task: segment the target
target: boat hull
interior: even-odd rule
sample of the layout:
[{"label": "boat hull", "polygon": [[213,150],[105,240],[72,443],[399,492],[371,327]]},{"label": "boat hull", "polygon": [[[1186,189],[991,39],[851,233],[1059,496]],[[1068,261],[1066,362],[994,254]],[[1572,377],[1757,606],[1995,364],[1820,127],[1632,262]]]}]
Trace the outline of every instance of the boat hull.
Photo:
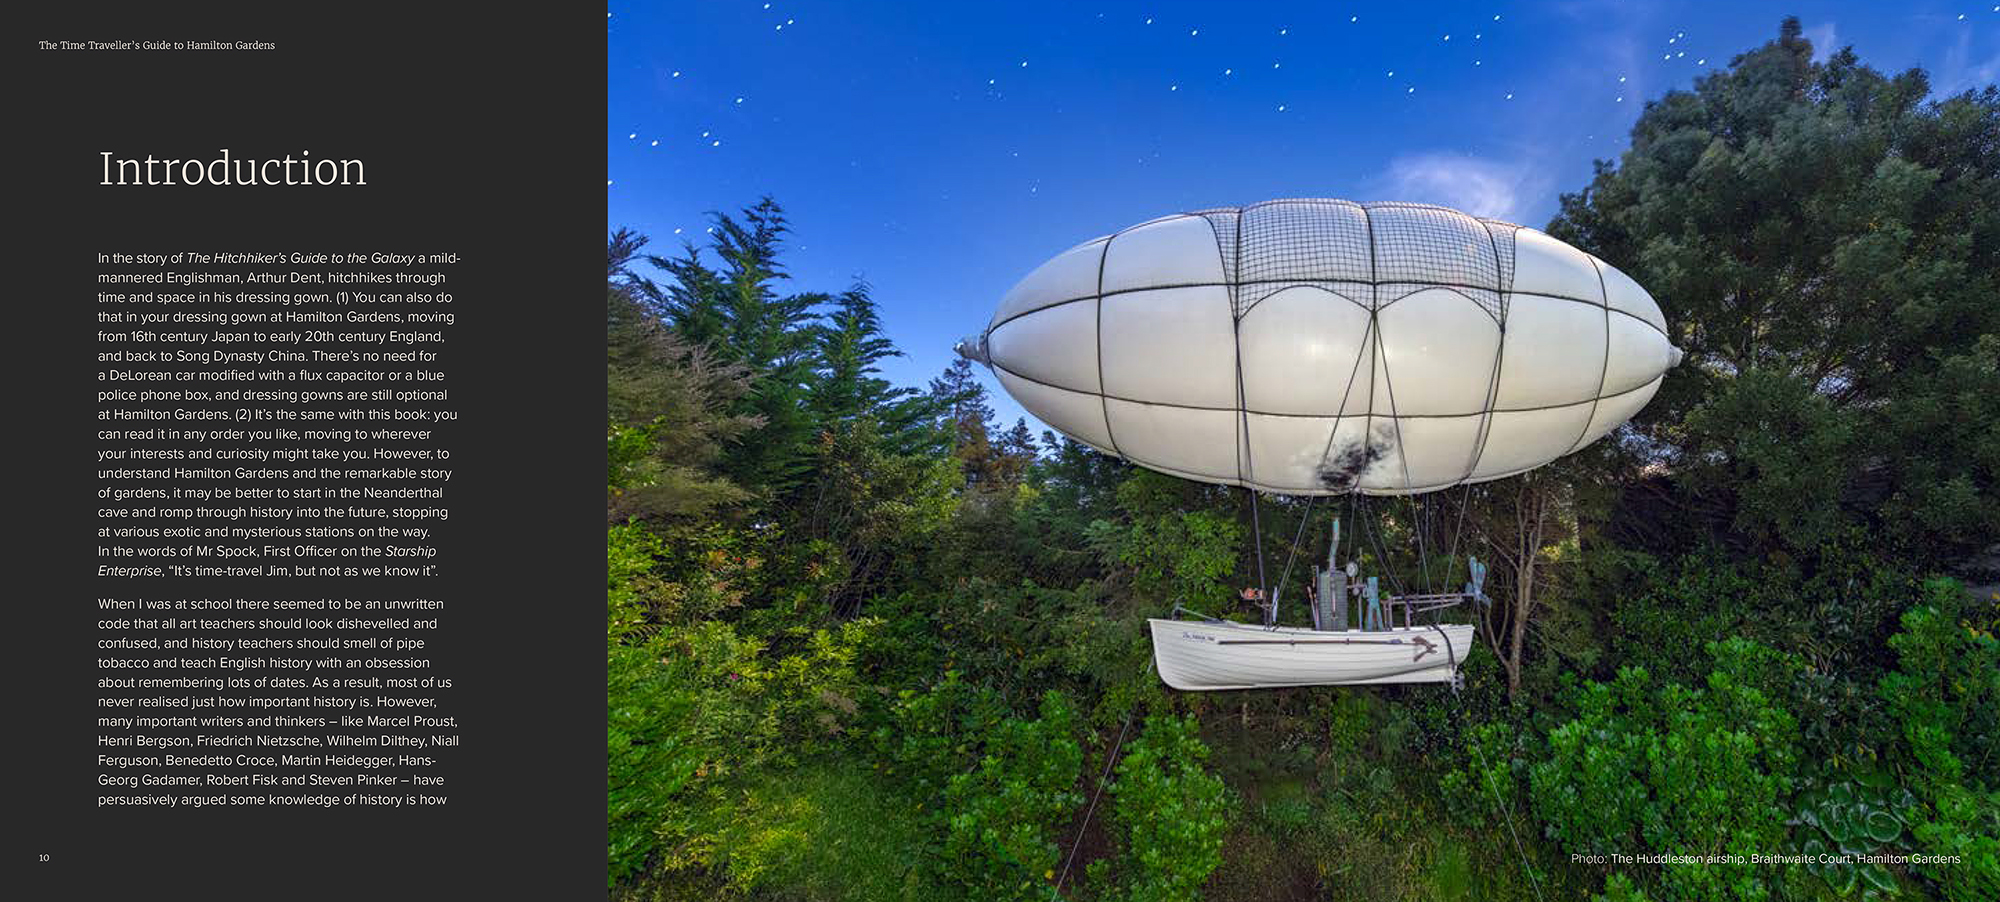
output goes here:
[{"label": "boat hull", "polygon": [[1167,686],[1184,691],[1209,691],[1325,685],[1450,682],[1473,646],[1473,627],[1462,623],[1368,632],[1360,631],[1327,632],[1232,623],[1150,619],[1156,669]]}]

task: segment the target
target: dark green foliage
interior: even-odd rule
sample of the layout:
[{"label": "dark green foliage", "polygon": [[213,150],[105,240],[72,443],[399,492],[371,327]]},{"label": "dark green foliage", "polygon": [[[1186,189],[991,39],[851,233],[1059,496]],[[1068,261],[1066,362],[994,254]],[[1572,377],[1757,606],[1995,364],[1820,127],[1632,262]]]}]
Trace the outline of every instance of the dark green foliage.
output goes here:
[{"label": "dark green foliage", "polygon": [[716,616],[739,604],[749,564],[734,551],[731,534],[711,528],[680,526],[662,530],[631,524],[612,527],[607,534],[609,574],[608,639],[636,644],[666,628],[689,627]]},{"label": "dark green foliage", "polygon": [[1128,569],[1134,590],[1142,597],[1157,600],[1162,611],[1174,603],[1213,613],[1233,604],[1232,578],[1236,573],[1244,530],[1231,518],[1204,510],[1139,516],[1123,527],[1108,521],[1097,521],[1088,535],[1091,542],[1106,559]]},{"label": "dark green foliage", "polygon": [[1616,658],[1673,682],[1696,683],[1705,677],[1705,662],[1682,651],[1718,636],[1740,635],[1799,658],[1806,666],[1789,685],[1774,689],[1799,722],[1803,741],[1830,765],[1849,767],[1879,758],[1892,731],[1876,693],[1875,681],[1895,663],[1886,641],[1897,627],[1897,618],[1921,593],[1918,581],[1906,571],[1871,555],[1863,536],[1845,535],[1807,555],[1813,569],[1766,560],[1736,560],[1713,548],[1680,557],[1667,567],[1648,555],[1626,555],[1607,567],[1592,588],[1618,599],[1607,617],[1615,637],[1610,648]]},{"label": "dark green foliage", "polygon": [[1119,853],[1092,869],[1092,882],[1109,881],[1103,898],[1141,902],[1190,902],[1198,897],[1198,889],[1222,863],[1221,852],[1229,808],[1228,793],[1222,781],[1201,767],[1210,752],[1197,735],[1197,724],[1192,718],[1152,717],[1116,767],[1116,780],[1110,785],[1112,830],[1120,837]]},{"label": "dark green foliage", "polygon": [[1601,894],[1592,895],[1593,902],[1648,902],[1649,897],[1631,878],[1622,873],[1614,873],[1606,880],[1604,890]]},{"label": "dark green foliage", "polygon": [[866,599],[883,590],[900,566],[906,576],[913,572],[904,555],[912,543],[928,543],[946,525],[957,506],[950,464],[938,458],[898,453],[874,419],[862,418],[842,424],[829,424],[801,456],[804,467],[799,483],[778,508],[785,524],[767,536],[769,584],[774,614],[797,616],[828,608],[842,614],[857,613]]},{"label": "dark green foliage", "polygon": [[1684,422],[1689,434],[1686,476],[1702,493],[1724,485],[1734,492],[1733,532],[1760,548],[1811,549],[1835,534],[1846,521],[1839,506],[1851,475],[1857,417],[1843,412],[1800,377],[1754,368],[1723,384],[1688,415]]},{"label": "dark green foliage", "polygon": [[930,424],[936,412],[934,401],[912,388],[894,386],[879,376],[879,361],[901,355],[885,335],[868,285],[857,284],[837,297],[817,337],[817,372],[807,391],[806,406],[823,428],[835,428],[866,420],[873,422],[891,450],[902,455],[936,451],[942,436]]},{"label": "dark green foliage", "polygon": [[1018,462],[1014,476],[1017,480],[1025,471],[1028,465],[1035,460],[1039,452],[1037,441],[1024,418],[1017,418],[1016,424],[999,437],[998,444],[1001,453],[1011,460]]},{"label": "dark green foliage", "polygon": [[710,622],[676,634],[661,633],[639,644],[615,642],[610,645],[607,701],[612,880],[625,876],[651,855],[662,854],[668,867],[702,867],[716,862],[721,836],[730,819],[728,798],[737,781],[772,767],[790,766],[834,748],[858,714],[862,691],[850,664],[871,623],[857,620],[834,631],[815,631],[797,638],[801,651],[783,656],[768,653],[763,643],[742,637],[726,624]]},{"label": "dark green foliage", "polygon": [[704,751],[681,736],[675,725],[686,718],[693,699],[655,677],[644,649],[613,644],[607,655],[607,747],[610,790],[607,797],[609,832],[609,879],[613,884],[634,874],[647,859],[658,853],[661,809],[674,803],[688,788],[701,764]]},{"label": "dark green foliage", "polygon": [[648,278],[632,276],[630,289],[657,317],[687,341],[708,349],[725,362],[740,365],[753,374],[748,392],[732,406],[732,413],[756,418],[757,424],[722,461],[722,471],[739,484],[778,492],[792,487],[804,468],[803,453],[815,424],[805,399],[815,366],[819,331],[813,328],[815,308],[831,300],[823,293],[780,293],[779,285],[790,278],[777,259],[789,228],[781,208],[768,197],[736,216],[713,212],[710,250],[720,264],[712,268],[702,258],[702,249],[687,243],[679,257],[646,256],[648,263],[673,278],[664,287]]},{"label": "dark green foliage", "polygon": [[1144,663],[1145,657],[1127,653],[1133,625],[1118,622],[1099,589],[1089,585],[1075,590],[1048,588],[1025,581],[1008,587],[971,579],[937,600],[929,616],[950,665],[986,684],[1034,694],[1034,690],[1018,688],[1055,686],[1094,689],[1123,677],[1113,669]]},{"label": "dark green foliage", "polygon": [[1090,521],[1082,537],[1155,616],[1165,613],[1176,603],[1221,617],[1238,605],[1237,586],[1255,584],[1246,565],[1247,525],[1238,519],[1230,494],[1219,487],[1198,485],[1147,470],[1136,470],[1118,484],[1113,494],[1117,517]]},{"label": "dark green foliage", "polygon": [[[1782,847],[1800,760],[1796,720],[1773,699],[1771,687],[1785,684],[1797,663],[1745,639],[1708,644],[1711,669],[1702,687],[1657,682],[1643,668],[1624,668],[1612,682],[1581,685],[1571,700],[1576,715],[1538,739],[1500,724],[1487,725],[1469,738],[1481,747],[1467,767],[1446,775],[1442,786],[1462,820],[1476,820],[1494,801],[1509,812],[1523,799],[1556,847],[1573,853],[1632,854],[1631,850],[1680,855],[1751,855]],[[1654,885],[1676,899],[1763,899],[1771,895],[1773,871],[1757,865],[1718,863],[1667,865],[1626,874],[1643,885]]]},{"label": "dark green foliage", "polygon": [[990,739],[976,769],[953,776],[946,788],[945,882],[961,889],[967,899],[989,900],[1040,898],[1060,856],[1056,833],[1082,798],[1074,789],[1080,774],[1081,750],[1072,737],[1073,715],[1059,694],[1048,694],[1036,721],[1005,720]]},{"label": "dark green foliage", "polygon": [[[702,618],[716,607],[735,603],[729,575],[740,571],[725,547],[670,548],[649,530],[635,525],[612,528],[608,539],[607,716],[609,863],[613,883],[631,874],[648,859],[660,855],[670,867],[704,867],[714,862],[720,834],[728,824],[727,794],[742,776],[825,752],[854,723],[864,697],[852,664],[876,622],[863,619],[822,630],[795,629],[781,639],[789,651],[775,653],[761,640],[743,637],[730,624]],[[679,554],[715,560],[717,565],[677,578],[672,561]]]},{"label": "dark green foliage", "polygon": [[1901,616],[1902,631],[1887,642],[1899,658],[1896,670],[1881,679],[1879,694],[1892,715],[1903,727],[1913,760],[1939,779],[1952,780],[1990,775],[2000,758],[2000,647],[1992,633],[1997,616],[1991,603],[1984,606],[1983,616],[1976,605],[1968,604],[1962,586],[1946,579],[1928,583],[1921,603]]},{"label": "dark green foliage", "polygon": [[990,688],[967,683],[956,670],[948,670],[938,684],[925,690],[903,689],[889,711],[886,723],[872,734],[880,757],[902,773],[924,798],[940,798],[951,777],[968,769],[976,760],[988,733],[1011,714],[1003,696]]},{"label": "dark green foliage", "polygon": [[[711,471],[720,458],[723,445],[756,425],[756,419],[727,412],[749,390],[749,372],[741,367],[718,363],[711,354],[655,322],[625,289],[613,285],[607,289],[607,484],[610,516],[614,522],[629,517],[691,517],[746,497],[740,487]],[[618,241],[635,241],[631,236],[613,236],[615,256]]]},{"label": "dark green foliage", "polygon": [[1900,659],[1896,670],[1882,678],[1879,692],[1903,736],[1893,759],[1924,804],[1909,819],[1910,832],[1930,853],[1960,855],[1962,864],[1921,866],[1915,869],[1942,886],[1946,898],[1954,900],[1989,899],[2000,893],[2000,798],[2000,788],[1992,776],[2000,758],[2000,646],[1992,632],[1999,618],[1990,604],[1981,612],[1970,610],[1961,587],[1950,581],[1932,582],[1922,603],[1902,616],[1903,631],[1889,641]]},{"label": "dark green foliage", "polygon": [[1881,899],[1897,894],[1896,882],[1888,869],[1879,864],[1861,859],[1842,860],[1839,856],[1869,856],[1895,851],[1912,819],[1918,815],[1918,801],[1908,790],[1896,786],[1876,772],[1867,781],[1843,781],[1801,792],[1796,802],[1793,837],[1801,840],[1797,848],[1814,859],[1805,869],[1832,891],[1845,898]]},{"label": "dark green foliage", "polygon": [[984,386],[978,382],[969,359],[957,358],[930,384],[928,394],[929,409],[937,412],[939,426],[946,433],[952,456],[959,462],[966,486],[975,490],[974,497],[981,498],[1007,491],[1018,484],[1037,450],[1031,433],[1023,420],[1010,432],[999,432]]},{"label": "dark green foliage", "polygon": [[919,801],[903,794],[901,785],[878,779],[862,761],[835,758],[779,773],[765,773],[747,784],[723,832],[721,856],[728,873],[722,887],[752,898],[778,898],[808,902],[881,902],[886,899],[925,902],[938,896],[923,870],[909,856],[909,850],[924,846],[930,826],[920,814]]},{"label": "dark green foliage", "polygon": [[[1044,431],[1041,444],[1049,453],[1036,469],[1043,477],[1043,483],[1057,511],[1088,515],[1092,513],[1107,514],[1111,512],[1117,487],[1129,476],[1137,472],[1129,463],[1099,453],[1073,440]],[[1080,535],[1080,528],[1072,531]]]},{"label": "dark green foliage", "polygon": [[2000,385],[1994,365],[2000,315],[2000,118],[2000,91],[1991,88],[1933,101],[1921,70],[1886,77],[1841,49],[1819,64],[1791,19],[1778,40],[1737,58],[1731,67],[1648,104],[1618,165],[1603,163],[1589,188],[1565,198],[1550,233],[1606,258],[1648,287],[1666,311],[1672,337],[1690,355],[1635,423],[1685,465],[1689,490],[1730,515],[1758,548],[1814,547],[1836,518],[1858,518],[1879,527],[1878,535],[1918,559],[1941,560],[2000,539],[2000,503],[1994,447],[2000,440]]}]

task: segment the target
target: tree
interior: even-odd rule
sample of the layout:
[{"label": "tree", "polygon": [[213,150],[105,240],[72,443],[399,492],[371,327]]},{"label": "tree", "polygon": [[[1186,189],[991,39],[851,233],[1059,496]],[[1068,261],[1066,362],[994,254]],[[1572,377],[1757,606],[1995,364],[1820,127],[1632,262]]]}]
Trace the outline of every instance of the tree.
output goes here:
[{"label": "tree", "polygon": [[1531,623],[1553,592],[1563,564],[1574,559],[1576,534],[1575,487],[1561,473],[1538,470],[1507,480],[1473,488],[1460,498],[1473,527],[1484,541],[1476,545],[1491,557],[1493,569],[1484,589],[1493,601],[1477,609],[1485,639],[1507,675],[1509,698],[1518,701]]},{"label": "tree", "polygon": [[996,444],[996,454],[1002,480],[1010,484],[1019,482],[1028,468],[1038,457],[1038,445],[1024,418],[1017,418],[1016,424],[1000,436]]},{"label": "tree", "polygon": [[[742,488],[718,473],[724,445],[759,424],[754,416],[729,411],[750,388],[750,374],[744,367],[719,362],[706,349],[689,343],[663,325],[620,284],[607,285],[607,470],[608,513],[613,522],[632,517],[692,517],[746,497]],[[609,239],[610,274],[615,276],[646,239],[623,229]]]},{"label": "tree", "polygon": [[733,404],[731,412],[758,418],[758,426],[744,436],[724,462],[727,473],[740,485],[774,495],[798,483],[815,423],[804,401],[813,375],[816,334],[814,309],[830,299],[823,293],[780,293],[777,286],[790,278],[777,260],[789,227],[779,205],[768,196],[739,215],[712,212],[711,251],[720,267],[709,267],[696,245],[685,243],[680,257],[645,256],[648,263],[674,277],[664,286],[643,277],[631,276],[627,286],[650,310],[682,337],[707,349],[720,360],[745,367],[752,375],[750,390]]},{"label": "tree", "polygon": [[1073,439],[1045,429],[1041,437],[1041,446],[1049,451],[1047,458],[1039,458],[1035,470],[1051,506],[1060,509],[1079,525],[1094,519],[1115,515],[1116,489],[1132,471],[1132,465],[1123,460],[1099,452]]},{"label": "tree", "polygon": [[635,277],[630,268],[630,262],[638,256],[650,239],[626,227],[621,227],[610,236],[607,242],[607,254],[608,260],[607,279],[615,285],[627,288]]},{"label": "tree", "polygon": [[949,433],[951,454],[960,462],[967,486],[976,489],[997,484],[999,473],[992,439],[994,415],[984,387],[977,380],[969,360],[959,358],[950,363],[941,375],[930,383],[929,392],[940,414],[940,425]]},{"label": "tree", "polygon": [[934,456],[898,454],[880,436],[872,417],[822,430],[806,455],[803,481],[773,509],[779,514],[781,541],[772,542],[770,575],[788,584],[795,611],[805,611],[804,602],[827,602],[830,612],[851,617],[881,589],[890,572],[913,565],[910,548],[926,546],[957,509],[951,464]]},{"label": "tree", "polygon": [[880,318],[868,284],[858,283],[835,299],[834,307],[816,333],[816,369],[805,402],[822,430],[850,423],[865,416],[878,422],[882,438],[899,452],[908,453],[934,449],[939,443],[933,422],[937,402],[913,388],[894,386],[879,376],[879,361],[903,355],[883,333]]},{"label": "tree", "polygon": [[1040,452],[1035,437],[1023,418],[1004,433],[999,430],[985,387],[979,383],[970,361],[962,358],[953,361],[929,386],[929,397],[940,424],[949,436],[951,454],[960,461],[967,487],[988,495],[1019,484]]},{"label": "tree", "polygon": [[[1549,232],[1604,257],[1645,284],[1668,312],[1670,334],[1692,362],[1672,374],[1634,425],[1679,471],[1690,500],[1735,519],[1754,549],[1813,548],[1833,520],[1855,518],[1837,503],[1870,510],[1880,535],[1920,559],[1947,560],[2000,538],[2000,384],[1993,362],[2000,344],[2000,170],[2000,93],[1993,87],[1928,102],[1929,80],[1920,69],[1889,77],[1860,64],[1850,48],[1817,63],[1796,19],[1786,19],[1776,40],[1733,60],[1731,67],[1647,104],[1620,162],[1600,162],[1590,187],[1565,197]],[[1772,409],[1772,404],[1799,407],[1803,416]]]}]

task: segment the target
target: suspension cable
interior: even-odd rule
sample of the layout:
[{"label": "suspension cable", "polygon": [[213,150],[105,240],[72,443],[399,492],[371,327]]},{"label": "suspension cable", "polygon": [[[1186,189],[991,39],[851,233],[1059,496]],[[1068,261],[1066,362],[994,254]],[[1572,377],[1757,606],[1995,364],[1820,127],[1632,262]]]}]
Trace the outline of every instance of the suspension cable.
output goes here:
[{"label": "suspension cable", "polygon": [[1452,545],[1448,561],[1455,560],[1463,533],[1465,514],[1469,505],[1470,483],[1460,485],[1459,516],[1453,531]]},{"label": "suspension cable", "polygon": [[[1387,581],[1393,594],[1405,594],[1402,585],[1396,574],[1387,551],[1387,544],[1383,536],[1379,523],[1373,523],[1374,529],[1368,529],[1368,534],[1377,555],[1383,578]],[[1364,502],[1362,515],[1359,519],[1365,524],[1371,523],[1375,518],[1369,515]]]},{"label": "suspension cable", "polygon": [[1408,463],[1405,439],[1401,429],[1401,421],[1394,396],[1393,381],[1389,376],[1385,364],[1382,382],[1387,391],[1387,397],[1390,408],[1389,417],[1394,425],[1397,456],[1404,480],[1403,494],[1409,497],[1412,519],[1411,527],[1417,537],[1420,573],[1425,589],[1429,591],[1428,557],[1422,529],[1421,515],[1418,511],[1413,481]]},{"label": "suspension cable", "polygon": [[[1334,409],[1328,437],[1314,474],[1324,482],[1326,463],[1339,431],[1363,355],[1358,348],[1340,403]],[[1308,503],[1297,530],[1284,568],[1281,574],[1280,585],[1288,580],[1305,532],[1310,522],[1311,510],[1319,495],[1308,495]],[[1364,332],[1361,344],[1362,349],[1372,348],[1370,342],[1374,334],[1374,324],[1372,316],[1369,325]],[[1346,490],[1351,500],[1357,489],[1360,476],[1356,472]],[[1364,431],[1363,442],[1365,447],[1368,437]],[[1329,567],[1337,566],[1336,562],[1329,560]]]},{"label": "suspension cable", "polygon": [[[1534,869],[1525,852],[1511,807],[1501,797],[1480,743],[1475,738],[1467,740],[1478,760],[1481,775],[1505,821],[1523,871],[1528,877],[1538,902],[1545,902],[1545,897]],[[1454,532],[1452,554],[1455,558],[1469,503],[1470,486],[1466,485],[1460,499],[1460,514]],[[1464,700],[1454,687],[1453,713],[1460,727],[1460,736],[1464,735]],[[1474,521],[1474,526],[1489,545],[1492,540]],[[1472,624],[1476,635],[1480,627],[1480,618],[1475,617]]]},{"label": "suspension cable", "polygon": [[1272,593],[1274,603],[1278,593],[1284,585],[1288,584],[1289,576],[1300,549],[1304,534],[1310,522],[1312,509],[1316,502],[1318,496],[1308,496],[1308,500],[1291,544],[1290,551],[1278,582]]},{"label": "suspension cable", "polygon": [[1116,742],[1106,761],[1105,766],[1089,806],[1073,840],[1070,852],[1066,859],[1064,868],[1054,887],[1052,898],[1059,898],[1059,890],[1071,869],[1092,815],[1104,788],[1105,783],[1118,754],[1134,713],[1128,712]]},{"label": "suspension cable", "polygon": [[[1469,742],[1479,760],[1481,773],[1495,801],[1496,806],[1502,813],[1507,824],[1521,864],[1530,880],[1538,902],[1544,899],[1537,877],[1527,857],[1512,815],[1511,806],[1504,804],[1493,781],[1491,772],[1478,742],[1474,740]],[[1462,700],[1454,705],[1461,727],[1463,724],[1463,705]]]},{"label": "suspension cable", "polygon": [[[1258,586],[1260,592],[1269,593],[1269,588],[1265,574],[1265,562],[1260,518],[1258,493],[1256,489],[1245,486],[1250,495],[1253,518],[1253,536],[1256,553]],[[1267,595],[1265,602],[1267,606],[1267,623],[1275,626],[1276,614],[1275,606],[1270,605],[1271,600]]]},{"label": "suspension cable", "polygon": [[1413,492],[1410,496],[1413,523],[1412,527],[1416,535],[1419,554],[1420,575],[1425,592],[1429,593],[1433,591],[1431,575],[1428,568],[1428,558],[1426,544],[1427,527],[1425,514],[1429,506],[1427,500],[1420,507],[1416,496]]}]

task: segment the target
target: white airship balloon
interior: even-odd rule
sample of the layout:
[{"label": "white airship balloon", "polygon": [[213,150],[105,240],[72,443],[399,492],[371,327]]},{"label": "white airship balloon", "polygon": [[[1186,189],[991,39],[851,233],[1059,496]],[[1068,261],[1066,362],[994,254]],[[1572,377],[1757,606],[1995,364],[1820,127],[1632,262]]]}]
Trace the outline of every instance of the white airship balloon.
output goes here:
[{"label": "white airship balloon", "polygon": [[1288,494],[1409,494],[1514,475],[1552,461],[1606,435],[1641,409],[1682,355],[1668,340],[1664,316],[1645,290],[1611,265],[1538,231],[1430,205],[1309,199],[1278,201],[1164,217],[1074,247],[1041,265],[1006,294],[984,332],[959,344],[962,354],[990,365],[1005,389],[1036,417],[1078,441],[1145,467],[1196,480]]}]

